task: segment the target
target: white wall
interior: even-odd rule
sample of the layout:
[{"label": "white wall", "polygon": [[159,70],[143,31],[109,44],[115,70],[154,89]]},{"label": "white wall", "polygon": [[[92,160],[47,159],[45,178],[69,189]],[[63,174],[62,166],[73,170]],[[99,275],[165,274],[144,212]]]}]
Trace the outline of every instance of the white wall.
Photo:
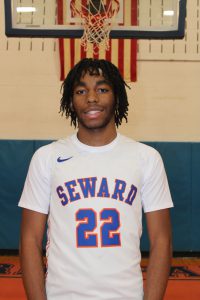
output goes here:
[{"label": "white wall", "polygon": [[[128,90],[130,105],[129,122],[120,127],[121,132],[138,140],[151,141],[200,141],[200,43],[198,36],[200,29],[196,28],[195,35],[193,28],[199,20],[197,15],[194,25],[194,18],[188,14],[187,35],[183,41],[143,41],[139,42],[139,48],[137,70],[138,78],[137,82],[131,84],[131,91]],[[51,39],[32,39],[6,38],[4,34],[4,19],[3,0],[0,4],[0,139],[54,139],[65,136],[73,131],[69,122],[59,115],[60,88],[61,84],[59,80],[59,57],[57,40]],[[151,44],[151,52],[147,50]],[[175,54],[171,49],[176,49]],[[192,23],[189,29],[190,19]],[[193,33],[189,36],[189,30]]]}]

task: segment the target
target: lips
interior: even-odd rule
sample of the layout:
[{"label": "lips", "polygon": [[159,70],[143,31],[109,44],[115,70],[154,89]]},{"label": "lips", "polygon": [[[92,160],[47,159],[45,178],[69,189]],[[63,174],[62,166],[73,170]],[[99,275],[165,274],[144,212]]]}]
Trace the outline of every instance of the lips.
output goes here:
[{"label": "lips", "polygon": [[98,117],[101,113],[103,110],[102,108],[90,108],[92,109],[88,109],[88,110],[84,112],[86,116],[93,119]]},{"label": "lips", "polygon": [[93,115],[102,111],[99,110],[94,110],[86,112],[87,115]]}]

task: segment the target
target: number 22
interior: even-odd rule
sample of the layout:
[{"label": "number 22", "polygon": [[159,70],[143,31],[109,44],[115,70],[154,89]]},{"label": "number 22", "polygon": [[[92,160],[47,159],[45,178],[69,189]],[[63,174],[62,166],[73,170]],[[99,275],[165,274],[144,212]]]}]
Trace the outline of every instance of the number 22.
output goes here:
[{"label": "number 22", "polygon": [[[98,234],[94,232],[97,227],[97,212],[92,209],[79,209],[76,214],[76,221],[80,221],[76,228],[77,242],[77,247],[98,247]],[[104,209],[99,213],[100,221],[103,221],[100,227],[100,241],[101,247],[112,247],[121,246],[120,234],[121,233],[117,232],[120,226],[120,221],[119,212],[115,209]]]}]

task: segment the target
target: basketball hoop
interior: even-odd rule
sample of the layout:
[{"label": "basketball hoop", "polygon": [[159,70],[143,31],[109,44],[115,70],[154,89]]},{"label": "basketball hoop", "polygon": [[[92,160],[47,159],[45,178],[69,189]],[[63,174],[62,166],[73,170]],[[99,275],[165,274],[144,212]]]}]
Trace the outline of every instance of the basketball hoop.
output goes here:
[{"label": "basketball hoop", "polygon": [[88,42],[94,44],[93,51],[94,53],[98,53],[100,44],[104,44],[106,50],[109,50],[109,35],[111,28],[116,16],[119,11],[120,5],[119,0],[90,0],[86,1],[80,0],[71,0],[70,6],[73,17],[77,17],[76,16],[81,18],[81,23],[84,28],[84,33],[81,39],[81,43],[83,46],[86,52],[88,48]]}]

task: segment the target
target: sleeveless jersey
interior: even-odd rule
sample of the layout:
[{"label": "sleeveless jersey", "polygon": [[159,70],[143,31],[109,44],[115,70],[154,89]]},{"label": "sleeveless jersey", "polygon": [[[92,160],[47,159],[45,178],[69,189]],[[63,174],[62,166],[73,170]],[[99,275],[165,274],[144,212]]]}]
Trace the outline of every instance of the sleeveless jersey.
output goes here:
[{"label": "sleeveless jersey", "polygon": [[140,251],[140,239],[142,232],[142,208],[146,212],[173,207],[166,175],[161,157],[155,149],[118,134],[116,139],[110,144],[99,147],[92,147],[81,143],[75,135],[40,148],[33,156],[22,195],[18,206],[48,214],[48,230],[47,253],[48,268],[46,278],[47,300],[143,300],[143,283],[140,265],[141,256]]}]

